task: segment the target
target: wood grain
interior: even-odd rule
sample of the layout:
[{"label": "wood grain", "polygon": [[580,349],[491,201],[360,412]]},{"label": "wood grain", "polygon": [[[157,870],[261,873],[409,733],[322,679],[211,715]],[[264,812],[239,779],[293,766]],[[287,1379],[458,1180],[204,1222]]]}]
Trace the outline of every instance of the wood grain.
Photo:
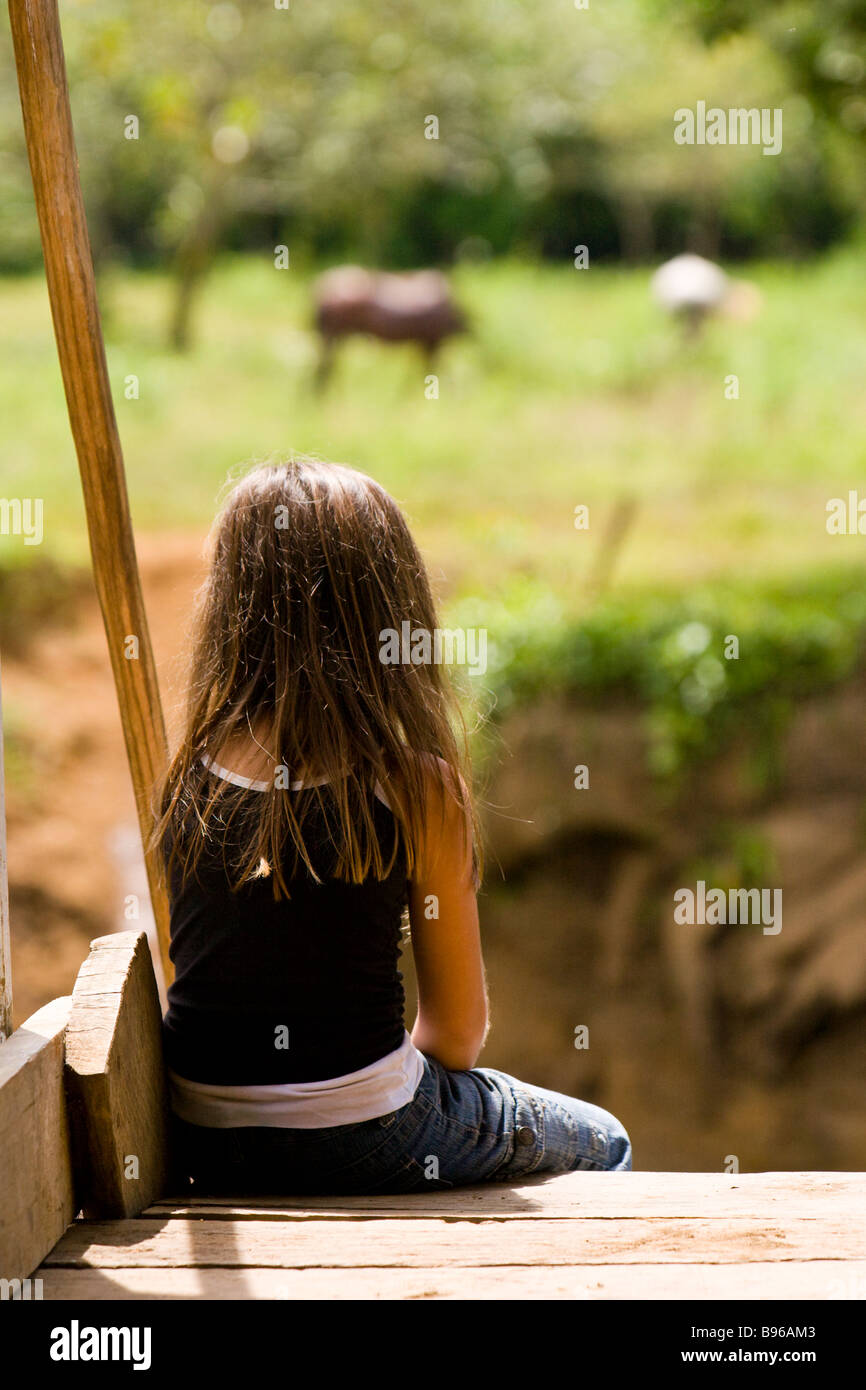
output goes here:
[{"label": "wood grain", "polygon": [[431,1267],[280,1270],[256,1268],[182,1268],[70,1269],[41,1267],[45,1301],[100,1300],[401,1300],[439,1299],[484,1300],[590,1300],[631,1299],[764,1300],[768,1299],[849,1300],[866,1298],[866,1261],[851,1262],[824,1260],[720,1265],[682,1264],[650,1264],[550,1267],[489,1266],[481,1269]]},{"label": "wood grain", "polygon": [[83,1212],[90,1216],[133,1216],[165,1192],[168,1144],[168,1102],[162,1047],[161,1014],[146,933],[126,932],[94,940],[74,987],[66,1039],[66,1073],[76,1194]]},{"label": "wood grain", "polygon": [[92,257],[80,184],[59,18],[56,0],[8,0],[25,134],[45,263],[46,278],[68,410],[82,482],[95,581],[107,637],[145,853],[152,904],[166,984],[173,978],[169,952],[168,902],[156,857],[146,848],[152,825],[152,792],[167,758],[166,734],[136,558],[122,453],[112,400],[93,271]]},{"label": "wood grain", "polygon": [[75,1222],[40,1269],[47,1299],[470,1299],[863,1299],[866,1292],[866,1175],[855,1173],[634,1173],[576,1173],[524,1180],[518,1187],[494,1184],[396,1197],[175,1200],[156,1203],[134,1222]]},{"label": "wood grain", "polygon": [[143,1215],[259,1219],[317,1219],[326,1218],[353,1220],[375,1217],[489,1219],[591,1217],[599,1218],[666,1217],[724,1220],[732,1215],[757,1220],[796,1217],[816,1219],[845,1212],[866,1227],[866,1174],[852,1173],[789,1172],[729,1175],[720,1173],[617,1173],[585,1172],[530,1179],[518,1185],[479,1185],[428,1194],[421,1192],[402,1197],[218,1197],[191,1201],[189,1196],[155,1203]]},{"label": "wood grain", "polygon": [[613,1219],[480,1221],[384,1219],[364,1222],[324,1221],[241,1222],[137,1219],[118,1226],[107,1223],[74,1224],[46,1260],[44,1264],[106,1268],[162,1266],[313,1268],[519,1265],[523,1266],[652,1263],[740,1263],[782,1260],[866,1260],[866,1231],[841,1216],[817,1221],[799,1219],[761,1223],[732,1217],[723,1222],[700,1219]]},{"label": "wood grain", "polygon": [[0,1279],[28,1278],[63,1233],[74,1214],[67,1117],[63,1081],[64,1032],[70,1007],[70,998],[58,998],[30,1017],[0,1048]]}]

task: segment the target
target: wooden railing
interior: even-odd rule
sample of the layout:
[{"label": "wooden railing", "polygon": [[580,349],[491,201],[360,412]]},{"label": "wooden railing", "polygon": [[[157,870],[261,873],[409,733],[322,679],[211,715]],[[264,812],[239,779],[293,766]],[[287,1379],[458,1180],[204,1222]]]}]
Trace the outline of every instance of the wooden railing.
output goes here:
[{"label": "wooden railing", "polygon": [[[61,1235],[75,1212],[130,1216],[161,1195],[167,1164],[166,1090],[162,1063],[160,1010],[146,937],[129,933],[95,940],[70,998],[53,1001],[12,1033],[12,996],[0,723],[0,1278],[25,1279]],[[71,427],[79,463],[96,584],[106,632],[138,812],[165,983],[171,979],[167,896],[150,843],[153,789],[166,760],[166,737],[135,553],[122,453],[114,414],[74,138],[57,0],[8,0],[27,148],[44,256],[48,291]]]},{"label": "wooden railing", "polygon": [[55,1000],[34,1014],[0,1047],[0,1279],[26,1279],[57,1242],[76,1213],[92,1217],[134,1217],[165,1194],[169,1159],[168,1107],[161,1033],[161,1014],[146,933],[125,932],[95,939],[79,972],[72,996]]},{"label": "wooden railing", "polygon": [[166,762],[166,734],[136,558],[122,454],[110,388],[85,211],[79,177],[57,0],[8,0],[26,141],[45,264],[47,285],[72,434],[79,463],[96,586],[105,627],[147,865],[152,906],[166,983],[170,981],[168,897],[149,844],[154,786]]}]

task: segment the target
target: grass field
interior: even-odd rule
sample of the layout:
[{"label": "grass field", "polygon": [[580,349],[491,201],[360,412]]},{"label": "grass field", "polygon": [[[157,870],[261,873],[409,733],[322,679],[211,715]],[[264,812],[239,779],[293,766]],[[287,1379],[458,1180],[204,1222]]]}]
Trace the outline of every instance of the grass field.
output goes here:
[{"label": "grass field", "polygon": [[[250,258],[223,261],[207,282],[198,305],[194,350],[180,357],[165,347],[172,286],[163,275],[115,272],[102,290],[109,362],[136,527],[152,530],[206,528],[227,471],[249,457],[294,449],[350,462],[374,474],[405,504],[444,597],[483,593],[494,600],[550,592],[565,609],[579,609],[594,555],[619,498],[634,497],[638,508],[616,569],[616,588],[673,587],[726,578],[780,580],[858,560],[862,538],[826,534],[825,502],[866,483],[862,438],[866,415],[866,285],[861,254],[853,250],[821,264],[753,267],[747,275],[763,292],[763,310],[751,324],[717,320],[697,346],[688,346],[650,303],[647,272],[498,263],[462,267],[454,278],[476,332],[446,349],[439,364],[440,399],[425,399],[423,362],[413,350],[354,340],[346,348],[329,393],[320,400],[310,389],[316,343],[309,329],[309,274]],[[82,506],[43,281],[37,276],[0,283],[4,329],[0,343],[0,496],[44,498],[45,552],[67,561],[87,557]],[[17,537],[2,536],[0,566],[35,556]],[[582,502],[591,508],[588,533],[574,529],[574,508]],[[725,377],[739,377],[739,400],[725,399]],[[125,399],[124,382],[138,376],[140,399]]]}]

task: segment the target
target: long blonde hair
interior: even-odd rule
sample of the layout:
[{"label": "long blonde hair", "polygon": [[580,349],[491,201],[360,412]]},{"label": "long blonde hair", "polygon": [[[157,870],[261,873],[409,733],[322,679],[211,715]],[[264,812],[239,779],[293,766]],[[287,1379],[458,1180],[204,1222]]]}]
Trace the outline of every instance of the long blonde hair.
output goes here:
[{"label": "long blonde hair", "polygon": [[[409,877],[418,861],[431,805],[444,809],[448,797],[462,805],[478,880],[477,824],[469,786],[467,739],[457,699],[441,664],[384,664],[379,651],[384,630],[402,632],[404,622],[432,633],[438,622],[426,570],[399,506],[377,482],[350,468],[305,457],[257,464],[233,487],[212,529],[210,568],[197,600],[183,735],[158,792],[154,838],[168,869],[178,862],[184,878],[194,873],[205,850],[226,845],[229,826],[234,830],[232,858],[223,858],[235,889],[257,876],[271,875],[275,898],[290,894],[288,879],[300,863],[315,875],[304,833],[311,806],[325,807],[337,878],[357,883],[390,874],[402,840]],[[281,775],[255,796],[239,796],[231,784],[209,775],[203,757],[216,755],[228,741],[264,728]],[[395,816],[395,838],[386,855],[377,834],[372,796],[378,784]],[[285,788],[311,770],[324,785],[298,801]],[[284,873],[287,849],[292,869]]]}]

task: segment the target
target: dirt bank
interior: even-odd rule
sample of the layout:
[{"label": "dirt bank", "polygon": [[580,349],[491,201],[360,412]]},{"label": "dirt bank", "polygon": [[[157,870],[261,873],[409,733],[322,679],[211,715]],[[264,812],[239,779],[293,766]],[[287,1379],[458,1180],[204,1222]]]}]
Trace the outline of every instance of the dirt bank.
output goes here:
[{"label": "dirt bank", "polygon": [[[3,694],[8,746],[7,803],[14,1011],[16,1025],[47,1000],[70,990],[90,938],[118,927],[122,902],[130,887],[119,877],[116,848],[117,830],[135,825],[135,811],[103,629],[95,592],[88,586],[76,600],[70,621],[38,631],[3,660]],[[168,724],[176,717],[187,612],[201,572],[201,536],[143,536],[137,540],[141,573]]]},{"label": "dirt bank", "polygon": [[[859,679],[802,706],[785,738],[779,783],[761,787],[752,776],[748,731],[727,756],[701,768],[674,798],[662,794],[645,772],[642,718],[631,706],[592,711],[573,701],[547,699],[509,719],[489,794],[490,867],[482,910],[494,1023],[482,1061],[614,1109],[631,1129],[639,1166],[655,1168],[861,1168],[866,1166],[866,1136],[860,1118],[866,1087],[866,865],[863,810],[866,805],[866,685]],[[10,739],[8,809],[15,1018],[18,1023],[47,999],[69,991],[90,938],[119,926],[121,903],[131,888],[117,853],[117,832],[134,826],[134,811],[104,638],[95,598],[89,589],[76,600],[74,621],[33,634],[3,662],[4,695]],[[150,535],[138,541],[142,576],[168,722],[175,722],[188,606],[201,573],[201,537]],[[784,928],[773,936],[754,926],[683,926],[673,920],[673,893],[701,877],[739,883],[745,871],[784,893]],[[573,767],[590,766],[590,789],[574,789]]]}]

